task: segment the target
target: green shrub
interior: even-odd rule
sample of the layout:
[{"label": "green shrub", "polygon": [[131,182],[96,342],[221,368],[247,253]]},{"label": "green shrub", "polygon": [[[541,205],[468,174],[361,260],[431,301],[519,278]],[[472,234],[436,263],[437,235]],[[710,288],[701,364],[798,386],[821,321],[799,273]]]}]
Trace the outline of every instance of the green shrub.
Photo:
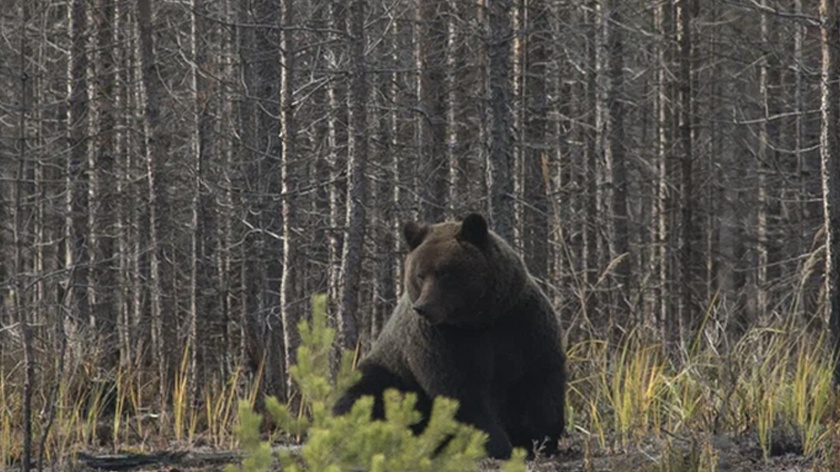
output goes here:
[{"label": "green shrub", "polygon": [[[334,385],[330,380],[330,351],[336,331],[328,327],[326,320],[326,296],[317,294],[313,299],[312,324],[303,321],[298,325],[302,343],[297,352],[297,364],[289,372],[299,388],[304,406],[309,414],[297,417],[273,397],[266,400],[266,409],[281,431],[294,435],[303,434],[307,439],[299,455],[281,454],[279,458],[284,470],[317,472],[364,471],[452,471],[477,470],[479,460],[487,456],[483,446],[488,436],[481,431],[455,421],[457,401],[438,397],[434,402],[428,426],[421,435],[414,435],[409,427],[420,420],[420,414],[414,408],[417,397],[413,394],[403,395],[393,390],[386,391],[384,397],[386,420],[370,420],[374,400],[370,397],[361,398],[348,414],[336,417],[331,414],[332,407],[343,391],[359,379],[359,373],[352,368],[352,353],[344,351]],[[262,418],[244,401],[239,404],[240,424],[237,432],[245,458],[240,466],[231,466],[226,471],[259,472],[271,470],[272,454],[269,442],[260,440],[259,429]],[[524,471],[525,450],[516,449],[511,460],[504,464],[504,471]]]}]

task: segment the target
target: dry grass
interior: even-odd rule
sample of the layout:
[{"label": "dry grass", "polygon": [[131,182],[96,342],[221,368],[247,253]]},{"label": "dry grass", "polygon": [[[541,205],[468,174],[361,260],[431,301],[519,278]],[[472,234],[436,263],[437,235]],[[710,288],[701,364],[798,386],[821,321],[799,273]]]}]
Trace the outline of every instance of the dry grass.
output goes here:
[{"label": "dry grass", "polygon": [[[235,447],[236,404],[241,397],[254,399],[258,396],[262,369],[247,377],[239,367],[229,376],[209,375],[205,385],[199,386],[196,401],[189,400],[185,361],[181,363],[169,395],[170,401],[163,410],[157,406],[157,384],[146,371],[124,366],[112,374],[93,375],[97,367],[79,362],[70,364],[58,385],[53,409],[54,419],[44,442],[43,455],[47,462],[69,457],[76,451],[122,451],[141,452],[171,447],[175,444],[182,448],[205,446],[223,449]],[[20,460],[22,447],[22,373],[20,368],[4,369],[0,363],[0,469]],[[47,405],[50,387],[54,384],[55,372],[43,371],[33,397],[33,447],[38,447],[48,412]],[[32,456],[37,458],[42,451],[35,450]]]},{"label": "dry grass", "polygon": [[[723,433],[751,438],[761,449],[766,459],[775,453],[794,452],[821,459],[818,463],[834,460],[840,428],[837,421],[838,400],[831,385],[830,353],[825,336],[810,336],[792,326],[749,330],[726,356],[712,348],[695,345],[679,366],[669,362],[658,345],[646,343],[636,335],[630,335],[613,347],[602,341],[588,341],[571,346],[569,350],[571,378],[569,397],[570,409],[575,413],[569,428],[598,439],[602,447],[610,449],[640,446],[652,437],[659,439],[659,444],[669,444],[667,434],[707,438]],[[674,454],[666,448],[659,455],[666,459],[659,470],[715,470],[716,454],[708,439],[694,442],[691,462],[680,452],[680,465],[669,459]]]},{"label": "dry grass", "polygon": [[[751,329],[724,354],[698,339],[676,365],[658,344],[648,342],[635,332],[618,341],[590,340],[568,346],[570,380],[568,396],[569,431],[606,450],[621,450],[651,443],[655,438],[661,459],[652,470],[669,471],[715,470],[718,459],[710,438],[723,433],[747,438],[768,457],[784,449],[819,459],[814,470],[840,470],[840,428],[837,397],[832,388],[827,339],[820,334],[808,334],[797,327],[782,325]],[[153,450],[177,443],[179,447],[204,446],[229,449],[237,444],[234,435],[239,398],[257,399],[262,369],[249,379],[240,368],[227,377],[209,375],[194,401],[188,400],[185,351],[165,412],[154,409],[157,384],[146,372],[122,367],[109,382],[96,381],[94,365],[73,364],[65,373],[56,397],[55,419],[43,451],[48,460],[67,456],[77,450]],[[0,464],[14,463],[21,453],[21,368],[0,368]],[[38,412],[43,411],[48,387],[41,386],[35,397],[35,438],[42,434]],[[688,453],[670,448],[671,438],[695,438]],[[46,372],[43,376],[46,382],[56,374]]]}]

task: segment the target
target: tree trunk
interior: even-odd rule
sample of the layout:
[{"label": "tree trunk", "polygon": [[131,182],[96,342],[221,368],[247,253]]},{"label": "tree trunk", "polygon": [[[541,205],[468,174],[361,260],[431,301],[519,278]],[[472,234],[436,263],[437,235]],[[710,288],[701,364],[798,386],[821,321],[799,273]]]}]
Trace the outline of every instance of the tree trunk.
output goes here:
[{"label": "tree trunk", "polygon": [[[328,163],[330,171],[329,202],[328,257],[328,293],[331,314],[336,315],[337,307],[340,302],[340,290],[341,258],[343,250],[343,235],[341,229],[345,225],[344,216],[345,211],[343,197],[346,193],[346,186],[342,186],[340,177],[346,167],[345,156],[342,149],[346,143],[346,92],[339,69],[338,58],[333,56],[329,58],[328,69],[333,75],[329,80],[327,93],[329,110],[328,123]],[[346,31],[346,6],[342,0],[330,1],[329,26],[334,31]],[[341,38],[333,37],[333,41],[338,45]]]},{"label": "tree trunk", "polygon": [[73,324],[74,328],[81,331],[92,321],[88,296],[87,283],[88,239],[87,216],[88,209],[86,168],[88,145],[88,90],[87,77],[88,59],[86,49],[87,21],[86,1],[82,0],[73,0],[70,12],[71,34],[70,81],[69,87],[68,142],[69,155],[68,172],[66,239],[67,239],[66,267],[70,270],[70,283]]},{"label": "tree trunk", "polygon": [[257,293],[257,308],[262,346],[261,357],[264,361],[263,369],[266,394],[283,397],[287,381],[284,362],[285,349],[282,316],[278,311],[282,310],[278,288],[275,284],[283,279],[283,241],[273,235],[282,232],[282,222],[277,216],[283,213],[282,201],[272,197],[283,192],[283,150],[280,103],[283,53],[280,46],[282,40],[280,3],[273,0],[256,0],[252,5],[255,23],[262,25],[255,32],[252,54],[255,65],[254,89],[257,97],[256,115],[257,131],[255,143],[259,152],[250,176],[257,184],[259,191],[255,199],[257,213],[256,221],[261,231],[257,238],[257,285],[250,288]]},{"label": "tree trunk", "polygon": [[[208,343],[199,342],[211,333],[207,325],[216,320],[208,294],[212,256],[208,254],[212,229],[207,212],[207,203],[202,190],[208,168],[212,163],[214,156],[213,122],[210,83],[206,75],[213,74],[208,43],[213,36],[212,25],[208,19],[210,4],[205,0],[192,0],[191,25],[191,55],[193,59],[190,69],[191,84],[193,92],[194,120],[192,140],[192,168],[190,252],[190,299],[188,321],[188,341],[187,345],[189,358],[188,380],[188,397],[191,402],[198,400],[198,386],[209,363]],[[200,318],[208,323],[200,323]]]},{"label": "tree trunk", "polygon": [[[769,135],[768,130],[770,117],[769,76],[769,32],[770,13],[762,12],[760,22],[761,41],[765,51],[760,58],[759,83],[759,92],[761,96],[762,108],[762,115],[759,127],[757,149],[757,161],[756,166],[758,183],[757,202],[757,218],[755,231],[757,252],[756,259],[756,314],[759,320],[765,320],[767,312],[768,233],[768,193],[766,168],[769,164]],[[767,0],[762,0],[762,6],[767,7]]]},{"label": "tree trunk", "polygon": [[[805,162],[805,153],[803,148],[804,132],[804,80],[803,66],[804,62],[803,47],[804,25],[794,24],[794,31],[794,130],[794,147],[796,180],[799,184],[796,190],[796,196],[798,203],[794,213],[795,217],[794,226],[796,230],[796,240],[795,249],[797,255],[806,252],[808,239],[806,219],[808,190],[806,185],[807,179],[804,178]],[[804,314],[804,306],[803,293],[804,281],[802,281],[795,294],[794,317]],[[802,0],[794,0],[794,14],[802,15]]]},{"label": "tree trunk", "polygon": [[470,202],[458,200],[469,198],[470,193],[466,188],[468,181],[467,174],[470,166],[467,154],[471,137],[464,132],[468,129],[463,114],[466,107],[465,90],[473,84],[465,79],[467,73],[465,65],[468,59],[461,28],[459,28],[459,21],[465,21],[465,16],[469,14],[468,6],[457,0],[446,0],[448,9],[450,13],[446,19],[447,34],[446,55],[446,87],[448,91],[446,95],[447,109],[446,115],[448,167],[447,212],[449,216],[459,216],[470,206]]},{"label": "tree trunk", "polygon": [[549,250],[549,233],[548,229],[549,215],[548,195],[550,181],[548,152],[550,147],[547,141],[549,103],[547,77],[547,67],[552,55],[552,44],[550,8],[548,2],[541,0],[530,0],[527,4],[523,20],[526,32],[524,48],[526,52],[524,88],[525,100],[524,128],[523,157],[524,183],[523,195],[524,199],[524,223],[522,228],[525,260],[531,274],[541,281],[546,281],[550,257]]},{"label": "tree trunk", "polygon": [[367,204],[367,181],[366,172],[368,152],[367,131],[367,113],[366,104],[369,93],[367,78],[365,22],[365,12],[368,3],[364,0],[354,0],[350,6],[350,16],[348,24],[349,46],[351,61],[354,67],[351,71],[349,101],[349,125],[347,169],[348,175],[347,198],[347,230],[343,249],[340,282],[340,303],[338,317],[340,324],[340,344],[346,349],[355,347],[358,340],[358,294],[361,278],[365,228],[365,208]]},{"label": "tree trunk", "polygon": [[[130,197],[134,187],[131,183],[131,169],[129,165],[128,148],[130,139],[125,131],[133,118],[129,96],[131,92],[129,87],[130,61],[132,47],[129,42],[125,47],[119,48],[114,63],[115,71],[113,97],[115,129],[114,134],[114,157],[115,163],[114,188],[116,201],[114,203],[114,230],[116,257],[116,287],[114,300],[118,358],[117,362],[120,369],[126,369],[131,363],[132,337],[130,333],[130,327],[132,316],[131,305],[131,294],[138,288],[132,283],[131,254],[131,236],[133,231],[130,213],[126,208],[129,201],[135,206],[139,203]],[[125,26],[129,24],[123,12],[115,7],[111,25],[113,42],[117,37],[117,26]]]},{"label": "tree trunk", "polygon": [[[239,68],[237,74],[242,82],[242,97],[238,104],[237,115],[238,138],[235,156],[235,161],[245,161],[241,168],[241,179],[254,186],[252,175],[260,172],[252,170],[259,159],[255,150],[257,139],[258,125],[255,117],[256,103],[255,97],[256,81],[256,61],[255,28],[248,27],[254,23],[251,0],[237,0],[237,19],[236,36]],[[239,303],[239,344],[240,357],[255,371],[264,360],[262,350],[263,341],[259,335],[259,323],[257,319],[258,307],[257,297],[252,288],[253,283],[265,285],[257,265],[250,253],[254,250],[253,246],[241,244],[238,251],[240,264],[238,281]],[[251,192],[242,192],[241,205],[247,208],[257,199]],[[256,234],[248,238],[252,240],[262,237]]]},{"label": "tree trunk", "polygon": [[490,96],[489,108],[491,120],[489,128],[488,182],[490,197],[490,213],[491,225],[495,231],[507,241],[513,242],[514,232],[514,157],[511,125],[512,121],[510,71],[511,51],[510,42],[512,38],[511,12],[512,0],[488,0],[488,12],[489,34],[487,38],[488,69],[487,73]]},{"label": "tree trunk", "polygon": [[840,16],[836,0],[820,0],[821,48],[822,55],[820,88],[821,94],[821,114],[820,147],[824,216],[826,228],[826,255],[825,278],[826,309],[834,345],[833,354],[833,377],[835,386],[840,388],[840,186],[838,182],[840,176]]},{"label": "tree trunk", "polygon": [[295,212],[294,182],[299,180],[294,171],[297,156],[295,142],[297,133],[294,109],[295,45],[292,32],[295,24],[295,11],[294,0],[282,0],[282,34],[281,38],[282,70],[281,74],[280,113],[283,146],[281,159],[282,201],[283,269],[280,290],[280,306],[284,340],[284,361],[286,376],[286,399],[291,398],[293,383],[288,369],[295,362],[295,352],[299,343],[297,325],[300,311],[295,304],[294,279],[293,279],[296,262],[295,250],[297,246],[295,234],[291,228],[295,227],[297,216]]},{"label": "tree trunk", "polygon": [[599,229],[601,218],[598,195],[599,191],[599,159],[597,142],[599,138],[597,104],[599,98],[598,83],[598,18],[596,12],[598,8],[598,2],[593,0],[583,14],[585,24],[593,25],[587,28],[586,47],[586,56],[587,70],[585,74],[585,89],[581,102],[582,112],[587,118],[582,130],[584,144],[582,168],[583,182],[583,208],[581,261],[582,261],[586,291],[582,296],[582,307],[591,320],[600,309],[599,294],[594,289],[602,269],[600,262],[599,241]]},{"label": "tree trunk", "polygon": [[446,20],[448,7],[447,0],[426,0],[418,3],[419,51],[419,67],[418,87],[420,102],[419,126],[420,130],[418,146],[421,154],[421,163],[418,174],[419,180],[419,189],[422,201],[422,217],[425,221],[434,222],[443,220],[446,207],[447,183],[447,113],[448,107],[446,86],[447,24]]},{"label": "tree trunk", "polygon": [[199,115],[202,106],[198,88],[198,64],[199,58],[197,53],[199,40],[198,33],[197,16],[201,10],[201,6],[198,0],[192,0],[190,19],[190,78],[193,95],[193,134],[191,138],[191,156],[193,160],[191,167],[192,178],[190,192],[190,246],[189,255],[190,263],[188,324],[187,340],[185,348],[188,357],[187,382],[187,394],[190,402],[194,401],[196,392],[198,363],[198,335],[199,263],[200,227],[199,215],[202,157]]},{"label": "tree trunk", "polygon": [[657,217],[655,238],[658,248],[656,271],[658,279],[656,296],[658,307],[656,314],[662,345],[667,347],[666,351],[673,352],[672,348],[676,342],[676,324],[670,308],[672,295],[671,287],[670,254],[669,247],[670,237],[671,192],[669,188],[671,151],[670,124],[672,118],[669,105],[671,100],[669,96],[670,85],[669,74],[670,63],[671,15],[673,7],[670,1],[661,4],[655,9],[657,28],[661,38],[657,48],[658,63],[656,104],[657,112],[657,195],[654,213]]},{"label": "tree trunk", "polygon": [[[580,245],[571,242],[569,235],[576,233],[576,223],[569,223],[578,215],[581,201],[580,196],[568,193],[565,199],[554,195],[562,195],[578,183],[577,177],[580,173],[582,153],[578,147],[571,144],[578,139],[574,131],[577,127],[571,119],[578,105],[582,81],[580,79],[581,75],[574,72],[569,61],[555,57],[550,63],[546,73],[550,80],[553,97],[560,102],[550,108],[550,113],[558,114],[558,119],[554,120],[553,133],[548,139],[548,145],[555,148],[546,155],[554,157],[549,160],[551,175],[551,190],[556,193],[548,198],[550,214],[549,224],[550,232],[549,246],[551,254],[551,261],[548,287],[554,306],[560,306],[568,296],[571,301],[570,312],[579,309],[579,300],[575,300],[567,295],[580,288],[577,263]],[[548,7],[553,13],[552,22],[572,22],[576,16],[573,8],[566,6]],[[566,36],[559,32],[549,37],[553,41],[560,41]],[[567,80],[570,75],[575,80]]]},{"label": "tree trunk", "polygon": [[[478,65],[479,73],[477,90],[478,104],[478,135],[479,151],[478,160],[482,176],[479,188],[480,194],[490,196],[490,175],[492,167],[490,163],[490,130],[491,122],[489,90],[489,55],[490,48],[489,41],[483,40],[479,42]],[[476,21],[479,33],[483,39],[490,36],[489,27],[488,0],[478,0],[476,4]],[[493,205],[492,197],[487,199],[484,207],[487,214],[491,214]]]},{"label": "tree trunk", "polygon": [[[35,363],[32,332],[28,315],[29,307],[24,303],[25,275],[23,252],[26,245],[25,236],[25,218],[23,205],[23,190],[27,165],[27,137],[26,133],[29,95],[28,86],[26,30],[29,19],[29,7],[23,2],[21,8],[19,75],[21,88],[19,118],[19,152],[17,169],[14,179],[13,236],[13,259],[11,275],[11,310],[16,316],[23,344],[24,377],[22,407],[23,439],[22,437],[21,466],[23,472],[29,472],[32,467],[32,403],[35,385]],[[80,31],[74,27],[74,32]]]},{"label": "tree trunk", "polygon": [[167,337],[164,329],[165,321],[170,318],[170,310],[163,302],[163,262],[164,252],[163,243],[160,239],[162,223],[162,210],[166,204],[163,200],[164,192],[161,176],[169,151],[169,137],[161,116],[161,99],[164,91],[157,72],[156,55],[153,32],[153,19],[152,0],[137,0],[137,18],[140,34],[139,40],[142,81],[146,96],[144,119],[146,131],[148,203],[150,257],[150,293],[152,332],[152,348],[157,366],[159,387],[158,398],[159,407],[163,410],[167,403],[169,387],[172,375],[171,348],[167,343]]},{"label": "tree trunk", "polygon": [[[220,173],[219,178],[222,189],[220,193],[217,214],[218,241],[219,247],[216,253],[215,275],[214,279],[219,295],[222,348],[220,355],[223,373],[230,375],[234,368],[234,362],[242,362],[241,358],[236,357],[237,352],[233,330],[235,326],[233,322],[236,303],[234,288],[235,275],[231,272],[234,268],[233,257],[233,222],[234,202],[232,177],[234,153],[234,143],[227,139],[220,147]],[[235,116],[232,94],[227,87],[221,87],[220,107],[225,121],[234,122]],[[222,28],[222,55],[233,58],[235,54],[235,28],[231,27],[229,32]],[[233,59],[229,59],[222,62],[221,72],[224,82],[232,83],[237,75]],[[232,0],[224,0],[224,17],[231,17],[233,12]]]},{"label": "tree trunk", "polygon": [[[234,369],[234,362],[239,362],[235,342],[233,317],[236,301],[233,288],[235,277],[231,272],[234,266],[232,259],[233,231],[233,199],[232,180],[234,143],[229,139],[221,142],[217,148],[219,165],[217,179],[221,188],[215,198],[216,203],[214,212],[216,220],[216,232],[215,239],[217,247],[213,255],[215,260],[213,265],[214,271],[211,282],[216,288],[220,328],[219,371],[224,375],[231,375]],[[235,27],[231,26],[219,27],[220,44],[219,48],[223,59],[218,62],[219,75],[224,83],[234,83],[236,75],[236,70],[234,58],[236,54],[235,45]],[[235,112],[232,88],[226,86],[219,86],[218,112],[222,118],[220,121],[227,123],[235,122]],[[234,18],[235,12],[232,0],[223,0],[222,5],[222,18]],[[219,131],[225,130],[227,126],[217,126]]]},{"label": "tree trunk", "polygon": [[[143,315],[147,289],[141,282],[145,276],[143,271],[144,249],[143,240],[149,223],[143,220],[142,210],[147,204],[143,187],[133,183],[141,166],[139,162],[145,163],[147,156],[138,157],[133,150],[135,146],[142,150],[146,149],[144,132],[138,137],[133,133],[126,133],[127,141],[124,152],[125,158],[126,186],[129,190],[126,197],[122,202],[123,217],[128,221],[128,233],[125,237],[125,244],[129,249],[129,274],[128,279],[132,288],[131,293],[130,318],[125,320],[126,341],[131,347],[131,354],[126,354],[126,359],[132,358],[136,366],[141,365],[147,352],[146,343],[150,343],[150,328]],[[144,127],[142,86],[126,86],[125,91],[127,108],[138,112],[129,114],[125,118],[126,127]],[[128,43],[125,75],[127,84],[140,84],[142,75],[138,67],[139,49],[136,38],[131,38]],[[128,13],[130,17],[127,23],[133,27],[137,23],[134,8],[130,8]],[[141,330],[142,325],[147,329]],[[131,343],[133,337],[135,342]]]},{"label": "tree trunk", "polygon": [[[608,113],[605,122],[604,147],[605,159],[611,175],[612,232],[610,258],[612,260],[629,255],[629,241],[627,197],[628,181],[624,137],[625,103],[624,90],[624,55],[622,34],[621,30],[623,21],[620,9],[621,0],[606,0],[603,12],[603,26],[605,30],[607,54],[606,63],[608,80],[606,98]],[[613,278],[618,285],[611,291],[615,294],[611,301],[611,310],[616,311],[614,321],[625,327],[630,315],[627,311],[629,307],[619,308],[623,303],[622,294],[629,294],[630,272],[633,263],[628,259],[615,266]]]},{"label": "tree trunk", "polygon": [[[405,125],[409,120],[407,111],[392,106],[389,115],[391,140],[389,145],[393,151],[390,165],[390,171],[394,183],[391,198],[393,213],[389,222],[390,226],[389,233],[393,235],[400,235],[401,227],[408,214],[407,210],[411,197],[403,184],[406,179],[408,164],[401,154],[396,151],[400,145],[408,127]],[[389,75],[390,83],[387,95],[392,103],[397,103],[401,95],[400,81],[406,74],[400,71],[402,63],[400,52],[410,45],[413,29],[395,22],[392,29],[393,55],[392,59],[394,67]],[[395,293],[395,299],[399,299],[402,293],[403,285],[403,259],[395,256],[393,276]],[[402,250],[402,238],[393,236],[390,251],[394,254],[400,254]]]},{"label": "tree trunk", "polygon": [[513,159],[512,173],[513,177],[513,237],[510,241],[514,248],[521,251],[524,247],[525,222],[524,209],[524,197],[526,172],[525,168],[523,144],[526,144],[525,134],[527,130],[525,124],[526,106],[525,88],[528,81],[526,70],[528,66],[527,38],[526,38],[529,19],[526,12],[526,0],[512,0],[512,36],[510,52],[512,73],[510,78],[511,88],[511,101],[509,105],[511,112],[511,131]]},{"label": "tree trunk", "polygon": [[115,20],[115,2],[100,0],[97,15],[98,25],[97,100],[99,129],[93,178],[97,210],[90,212],[93,217],[91,231],[95,238],[93,277],[96,296],[96,305],[92,307],[107,370],[117,365],[119,357],[115,335],[118,312],[116,293],[121,289],[115,285],[117,278],[115,259],[116,234],[115,230],[118,202],[115,192],[117,151],[115,146],[116,122],[116,104],[115,87],[117,67],[115,57],[114,26]]},{"label": "tree trunk", "polygon": [[395,257],[397,253],[394,234],[395,205],[394,190],[399,185],[395,175],[396,167],[394,162],[397,118],[395,110],[389,110],[388,103],[395,101],[396,71],[398,67],[396,34],[397,36],[397,23],[386,33],[390,36],[386,41],[387,48],[384,55],[384,67],[392,72],[379,74],[377,83],[378,93],[376,94],[379,113],[376,117],[379,148],[375,156],[378,172],[374,199],[376,212],[375,221],[371,224],[375,230],[377,244],[380,249],[376,251],[376,282],[373,288],[373,303],[369,337],[370,343],[374,342],[388,317],[397,299],[396,285],[400,282],[395,276]]},{"label": "tree trunk", "polygon": [[679,335],[681,347],[685,348],[695,321],[695,304],[693,298],[695,244],[696,238],[694,224],[694,178],[693,169],[694,165],[693,144],[694,135],[693,114],[694,97],[693,74],[692,20],[695,9],[694,0],[682,0],[677,4],[678,28],[677,40],[680,49],[679,128],[681,175],[680,190],[681,220],[679,265],[680,271]]}]

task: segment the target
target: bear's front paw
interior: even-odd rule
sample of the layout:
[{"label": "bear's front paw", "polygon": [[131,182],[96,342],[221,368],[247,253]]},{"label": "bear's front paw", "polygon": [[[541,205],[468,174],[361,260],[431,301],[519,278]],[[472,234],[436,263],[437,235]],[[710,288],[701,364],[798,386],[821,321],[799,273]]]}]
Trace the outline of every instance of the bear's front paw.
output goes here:
[{"label": "bear's front paw", "polygon": [[495,459],[509,459],[512,452],[512,445],[506,433],[499,428],[497,428],[489,432],[489,438],[485,446],[488,456]]}]

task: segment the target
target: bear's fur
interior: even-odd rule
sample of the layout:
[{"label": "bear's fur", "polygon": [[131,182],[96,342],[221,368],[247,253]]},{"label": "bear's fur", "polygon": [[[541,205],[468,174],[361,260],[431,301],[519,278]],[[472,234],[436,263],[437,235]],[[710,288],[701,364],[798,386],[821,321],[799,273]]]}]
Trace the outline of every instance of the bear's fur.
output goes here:
[{"label": "bear's fur", "polygon": [[491,457],[506,458],[516,446],[532,450],[532,441],[540,442],[548,453],[554,452],[564,424],[565,359],[557,317],[547,298],[529,274],[522,260],[504,240],[488,229],[483,217],[473,213],[462,221],[425,225],[411,223],[404,225],[404,236],[410,250],[405,263],[405,292],[370,352],[360,363],[362,378],[339,400],[334,409],[335,414],[346,413],[360,396],[375,396],[374,417],[383,418],[382,392],[389,387],[418,394],[417,407],[425,419],[414,430],[421,431],[425,426],[434,396],[444,396],[459,400],[458,419],[489,433],[487,451]]}]

